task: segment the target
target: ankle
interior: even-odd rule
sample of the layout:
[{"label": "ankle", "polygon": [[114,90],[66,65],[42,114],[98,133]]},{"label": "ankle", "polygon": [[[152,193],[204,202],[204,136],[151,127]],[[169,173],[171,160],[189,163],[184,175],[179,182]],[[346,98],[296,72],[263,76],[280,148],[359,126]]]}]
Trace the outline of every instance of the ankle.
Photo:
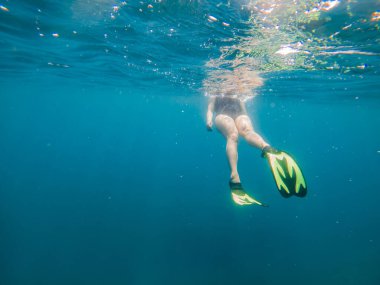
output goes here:
[{"label": "ankle", "polygon": [[232,174],[231,173],[230,180],[231,182],[235,183],[239,183],[241,182],[240,179],[239,175],[236,173]]},{"label": "ankle", "polygon": [[266,148],[271,146],[267,143],[263,143],[261,147],[261,151],[262,151]]}]

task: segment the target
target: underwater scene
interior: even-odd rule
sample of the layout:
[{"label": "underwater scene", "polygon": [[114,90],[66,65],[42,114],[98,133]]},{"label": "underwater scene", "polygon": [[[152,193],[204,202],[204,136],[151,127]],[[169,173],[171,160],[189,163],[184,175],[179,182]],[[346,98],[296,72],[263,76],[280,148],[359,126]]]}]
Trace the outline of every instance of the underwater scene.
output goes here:
[{"label": "underwater scene", "polygon": [[0,0],[0,285],[143,285],[198,284],[321,285],[379,285],[380,279],[380,0],[321,0],[68,0]]}]

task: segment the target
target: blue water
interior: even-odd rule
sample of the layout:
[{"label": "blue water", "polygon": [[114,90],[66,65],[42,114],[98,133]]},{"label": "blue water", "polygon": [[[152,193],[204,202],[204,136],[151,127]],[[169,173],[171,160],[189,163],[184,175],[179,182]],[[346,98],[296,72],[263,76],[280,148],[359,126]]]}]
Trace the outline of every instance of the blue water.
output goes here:
[{"label": "blue water", "polygon": [[[261,1],[229,1],[130,1],[125,5],[117,1],[2,1],[0,12],[0,285],[33,284],[126,284],[130,285],[161,284],[312,284],[377,285],[380,281],[379,177],[380,167],[379,21],[370,20],[379,8],[378,1],[340,1],[339,5],[321,13],[320,18],[305,24],[302,19],[292,20],[293,6],[272,18],[272,23],[283,23],[278,34],[267,34],[265,26],[270,24],[254,12]],[[239,141],[239,172],[246,191],[271,207],[243,207],[233,204],[228,187],[229,170],[225,156],[225,141],[217,131],[207,132],[205,126],[205,110],[207,102],[202,85],[212,69],[206,63],[217,58],[219,67],[230,69],[234,60],[239,59],[247,66],[246,58],[255,58],[254,69],[261,71],[265,82],[254,99],[247,102],[247,108],[257,131],[272,144],[293,154],[302,168],[308,183],[308,197],[284,199],[279,195],[266,161],[260,158],[260,152]],[[279,57],[280,45],[286,45],[298,51]],[[319,1],[298,1],[299,7],[316,7]],[[255,47],[254,38],[262,39]]]}]

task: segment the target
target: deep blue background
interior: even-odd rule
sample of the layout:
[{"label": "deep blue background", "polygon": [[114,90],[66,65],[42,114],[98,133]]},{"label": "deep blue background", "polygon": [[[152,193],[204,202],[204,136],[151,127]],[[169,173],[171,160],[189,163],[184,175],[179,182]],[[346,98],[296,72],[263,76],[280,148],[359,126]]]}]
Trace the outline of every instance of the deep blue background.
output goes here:
[{"label": "deep blue background", "polygon": [[[380,67],[379,22],[371,21],[372,14],[379,9],[379,1],[345,1],[306,26],[298,22],[292,5],[279,14],[284,23],[275,34],[252,15],[261,16],[246,0],[158,1],[131,0],[115,13],[113,1],[4,0],[1,4],[10,11],[0,10],[0,285],[147,285],[196,284],[219,285],[241,284],[280,285],[376,285],[380,284],[380,192],[380,116],[379,75]],[[256,129],[274,146],[292,153],[302,168],[308,183],[308,197],[284,199],[278,192],[266,161],[242,140],[239,146],[239,171],[246,191],[271,207],[240,207],[233,204],[228,187],[229,172],[225,154],[225,141],[217,131],[210,133],[205,128],[206,99],[201,88],[209,70],[205,65],[229,53],[228,60],[251,58],[255,64],[247,68],[264,71],[265,83],[248,107]],[[283,43],[295,46],[302,42],[301,52],[282,57],[275,53]],[[255,51],[255,36],[261,49]]]},{"label": "deep blue background", "polygon": [[77,81],[44,77],[43,80],[8,80],[2,84],[0,102],[0,284],[254,284],[378,284],[380,257],[379,203],[380,137],[379,99],[369,95],[372,91],[339,91],[326,87],[321,94],[301,82],[285,96],[280,96],[287,79],[267,80],[268,91],[247,105],[258,131],[275,146],[293,153],[303,170],[308,182],[309,194],[305,199],[284,199],[278,194],[266,161],[260,158],[259,151],[251,148],[244,142],[240,142],[239,170],[246,190],[260,200],[270,204],[269,208],[235,206],[231,200],[228,187],[228,170],[223,137],[216,131],[209,133],[205,130],[205,98],[194,92],[160,90],[159,85],[149,90],[85,85]]}]

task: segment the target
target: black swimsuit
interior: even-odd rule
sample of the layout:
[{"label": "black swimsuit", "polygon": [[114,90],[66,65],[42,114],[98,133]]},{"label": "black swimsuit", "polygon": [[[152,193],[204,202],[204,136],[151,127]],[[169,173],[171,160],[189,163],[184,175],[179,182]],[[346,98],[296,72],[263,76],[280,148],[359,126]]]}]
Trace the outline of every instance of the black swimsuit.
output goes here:
[{"label": "black swimsuit", "polygon": [[245,110],[243,108],[239,99],[232,98],[228,97],[216,97],[215,102],[214,108],[214,112],[218,115],[221,114],[226,115],[230,117],[235,120],[238,116],[246,114]]}]

